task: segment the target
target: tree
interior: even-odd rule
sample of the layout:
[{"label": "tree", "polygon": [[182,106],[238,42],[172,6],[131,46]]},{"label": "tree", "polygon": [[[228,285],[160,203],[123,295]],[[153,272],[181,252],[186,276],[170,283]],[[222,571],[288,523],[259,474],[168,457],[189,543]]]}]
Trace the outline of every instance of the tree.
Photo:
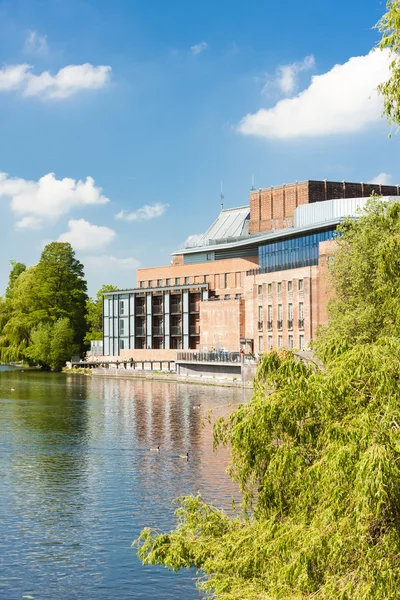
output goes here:
[{"label": "tree", "polygon": [[204,575],[197,580],[200,589],[220,600],[398,600],[400,587],[400,381],[398,374],[400,359],[400,345],[397,339],[383,339],[372,344],[356,345],[318,370],[302,364],[291,352],[284,355],[272,352],[265,356],[258,371],[253,399],[249,404],[240,406],[229,418],[218,420],[214,427],[215,444],[230,444],[232,451],[231,477],[238,483],[243,494],[243,508],[232,517],[203,501],[200,496],[180,498],[176,514],[177,528],[169,533],[144,529],[137,541],[139,555],[145,564],[162,564],[171,569],[196,568]]},{"label": "tree", "polygon": [[321,329],[313,347],[324,361],[329,352],[338,352],[357,343],[371,343],[382,337],[400,335],[400,204],[396,202],[383,202],[378,197],[370,200],[364,210],[360,212],[358,219],[346,219],[338,229],[337,247],[330,269],[331,282],[333,297],[328,306],[331,326]]},{"label": "tree", "polygon": [[26,269],[26,265],[20,262],[16,262],[14,259],[10,261],[11,270],[9,276],[9,280],[5,295],[8,299],[11,295],[12,289],[15,282],[18,278]]},{"label": "tree", "polygon": [[389,80],[378,86],[378,91],[384,96],[384,109],[383,113],[390,124],[400,125],[400,28],[400,0],[388,0],[387,5],[387,10],[379,22],[377,26],[382,34],[382,37],[379,46],[382,49],[389,49],[392,56],[392,61],[390,65],[391,74]]},{"label": "tree", "polygon": [[33,362],[47,368],[51,368],[55,370],[60,370],[71,356],[77,353],[78,348],[74,342],[74,331],[67,318],[60,318],[54,324],[50,323],[40,323],[37,327],[32,330],[30,338],[31,342],[25,353],[28,358]]},{"label": "tree", "polygon": [[52,242],[46,246],[37,265],[29,268],[23,272],[15,279],[10,287],[10,295],[0,308],[0,358],[4,361],[21,360],[25,359],[34,360],[25,352],[31,344],[31,332],[41,324],[53,324],[60,319],[68,319],[74,333],[73,343],[81,350],[87,327],[86,320],[87,285],[84,279],[83,266],[75,257],[75,253],[69,243]]},{"label": "tree", "polygon": [[102,315],[103,305],[103,294],[107,292],[111,292],[118,289],[117,287],[109,284],[103,284],[96,295],[96,300],[89,298],[86,305],[87,314],[86,315],[86,319],[89,329],[89,330],[86,334],[84,341],[89,344],[92,340],[101,340],[103,333]]}]

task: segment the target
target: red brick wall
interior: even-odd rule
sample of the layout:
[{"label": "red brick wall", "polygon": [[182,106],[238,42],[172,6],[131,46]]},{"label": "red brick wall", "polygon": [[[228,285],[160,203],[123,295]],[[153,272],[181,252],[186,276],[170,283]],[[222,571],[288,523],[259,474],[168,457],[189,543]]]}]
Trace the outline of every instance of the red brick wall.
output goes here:
[{"label": "red brick wall", "polygon": [[219,301],[206,301],[200,303],[200,332],[201,330],[200,344],[203,350],[211,350],[212,347],[219,347],[232,352],[238,352],[240,348],[240,342],[241,332],[244,328],[243,317],[244,319],[243,300],[221,300]]}]

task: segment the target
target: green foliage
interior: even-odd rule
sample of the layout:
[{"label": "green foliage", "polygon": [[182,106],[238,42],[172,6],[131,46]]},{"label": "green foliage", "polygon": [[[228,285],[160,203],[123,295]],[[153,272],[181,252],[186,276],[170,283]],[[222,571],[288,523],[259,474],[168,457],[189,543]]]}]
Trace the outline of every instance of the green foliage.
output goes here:
[{"label": "green foliage", "polygon": [[102,320],[103,296],[104,293],[114,291],[118,289],[117,287],[109,284],[104,284],[97,293],[96,300],[89,298],[86,305],[87,314],[86,315],[86,319],[89,329],[85,336],[84,341],[89,344],[93,340],[101,340],[103,335]]},{"label": "green foliage", "polygon": [[[86,331],[86,322],[85,318],[87,295],[82,264],[75,257],[75,253],[69,243],[52,242],[46,246],[37,265],[20,272],[16,277],[18,263],[13,264],[10,276],[9,295],[0,301],[0,359],[5,362],[24,359],[34,361],[33,356],[41,355],[39,362],[48,366],[58,363],[55,359],[44,361],[43,355],[38,348],[42,348],[46,337],[45,326],[53,327],[60,320],[67,319],[73,332],[73,344],[80,351]],[[36,343],[32,344],[31,334],[35,331]],[[65,335],[65,329],[61,328],[60,335]],[[64,338],[60,338],[60,346],[65,342]],[[64,351],[60,348],[59,354]]]},{"label": "green foliage", "polygon": [[26,270],[26,265],[23,263],[17,262],[14,260],[10,261],[11,270],[9,276],[9,280],[5,295],[8,299],[11,295],[12,289],[15,282],[22,273]]},{"label": "green foliage", "polygon": [[392,61],[390,67],[391,74],[389,80],[378,86],[378,91],[384,96],[384,115],[390,124],[400,125],[400,58],[399,54],[400,50],[400,0],[388,0],[387,5],[387,10],[379,22],[377,26],[382,34],[382,37],[379,46],[382,49],[389,49],[392,54]]},{"label": "green foliage", "polygon": [[219,599],[264,600],[309,600],[398,600],[400,587],[400,430],[399,381],[400,345],[398,339],[383,339],[376,343],[355,346],[331,361],[322,371],[301,364],[291,352],[280,356],[273,352],[265,356],[258,370],[253,400],[247,405],[242,405],[227,419],[220,419],[214,427],[215,443],[229,444],[232,449],[231,477],[238,483],[243,494],[243,511],[233,518],[207,504],[198,496],[179,500],[176,529],[168,534],[145,529],[138,540],[139,555],[146,564],[163,564],[172,569],[195,567],[206,576],[198,579],[199,588]]},{"label": "green foliage", "polygon": [[331,354],[338,353],[355,344],[373,342],[381,337],[400,335],[400,204],[395,202],[383,202],[377,198],[370,200],[358,219],[347,219],[338,229],[337,248],[330,268],[332,289],[335,294],[329,305],[330,326],[321,330],[317,340],[313,346],[322,360],[326,360]]},{"label": "green foliage", "polygon": [[65,363],[78,351],[78,347],[74,343],[74,332],[67,318],[62,318],[53,323],[41,323],[31,331],[30,340],[30,344],[26,350],[25,354],[31,361],[46,368],[51,368],[55,370],[61,370]]}]

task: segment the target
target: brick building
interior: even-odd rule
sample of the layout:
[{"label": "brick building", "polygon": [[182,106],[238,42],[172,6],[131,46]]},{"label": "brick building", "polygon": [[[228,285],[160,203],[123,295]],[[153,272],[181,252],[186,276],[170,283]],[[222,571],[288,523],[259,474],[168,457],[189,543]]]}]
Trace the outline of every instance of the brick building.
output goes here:
[{"label": "brick building", "polygon": [[334,234],[339,223],[347,216],[356,216],[358,209],[364,205],[372,192],[389,197],[400,196],[398,187],[375,184],[317,181],[306,181],[250,192],[250,205],[222,211],[208,230],[196,243],[173,254],[171,265],[137,270],[137,288],[105,293],[103,304],[103,344],[105,356],[133,357],[138,359],[173,360],[180,349],[204,350],[219,349],[262,353],[271,348],[287,347],[304,348],[314,336],[319,325],[327,323],[328,279],[328,260],[334,251]]}]

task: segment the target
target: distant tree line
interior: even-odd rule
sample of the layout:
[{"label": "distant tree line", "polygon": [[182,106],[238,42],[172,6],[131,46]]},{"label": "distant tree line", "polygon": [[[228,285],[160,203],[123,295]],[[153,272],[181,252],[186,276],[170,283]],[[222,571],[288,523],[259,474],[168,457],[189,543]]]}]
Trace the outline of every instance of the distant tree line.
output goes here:
[{"label": "distant tree line", "polygon": [[75,257],[75,253],[70,243],[60,242],[52,242],[44,248],[38,264],[27,268],[24,263],[12,261],[8,284],[4,296],[0,298],[0,360],[4,362],[23,361],[50,369],[58,370],[74,355],[81,355],[92,339],[102,339],[102,293],[117,288],[109,285],[101,286],[95,301],[88,297],[83,264]]}]

